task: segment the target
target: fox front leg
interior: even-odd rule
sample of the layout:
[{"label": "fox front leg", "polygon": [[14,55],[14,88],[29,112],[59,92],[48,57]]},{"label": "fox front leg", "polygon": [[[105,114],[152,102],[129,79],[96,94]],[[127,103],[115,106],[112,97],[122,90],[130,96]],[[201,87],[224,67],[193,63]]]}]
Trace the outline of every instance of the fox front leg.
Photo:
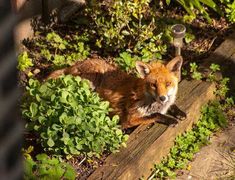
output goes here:
[{"label": "fox front leg", "polygon": [[149,119],[154,119],[155,121],[156,122],[167,125],[171,126],[175,126],[177,123],[178,125],[178,123],[177,119],[168,115],[158,113],[154,113],[154,114],[144,117],[144,119],[148,119],[151,118]]},{"label": "fox front leg", "polygon": [[179,123],[178,122],[177,119],[174,118],[169,116],[158,113],[154,113],[154,114],[147,116],[135,118],[132,118],[128,121],[122,123],[122,128],[125,129],[137,126],[143,124],[149,124],[157,122],[163,124],[169,125],[170,126],[174,126]]},{"label": "fox front leg", "polygon": [[187,116],[185,112],[184,112],[175,104],[173,104],[168,111],[169,114],[176,118],[180,120],[182,120],[186,119]]}]

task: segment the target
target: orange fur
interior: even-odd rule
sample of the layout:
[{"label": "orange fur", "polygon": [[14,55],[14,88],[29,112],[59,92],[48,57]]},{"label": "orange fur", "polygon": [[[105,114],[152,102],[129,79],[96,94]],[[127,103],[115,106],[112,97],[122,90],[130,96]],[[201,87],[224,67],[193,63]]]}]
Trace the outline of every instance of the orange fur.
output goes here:
[{"label": "orange fur", "polygon": [[[140,78],[127,74],[115,66],[112,65],[103,60],[97,59],[89,59],[78,63],[70,67],[55,71],[50,74],[47,78],[56,78],[63,74],[71,74],[75,76],[79,75],[83,78],[90,80],[95,89],[103,99],[109,101],[113,110],[111,115],[116,114],[120,115],[121,124],[123,128],[127,128],[139,125],[152,123],[156,121],[171,123],[176,123],[175,120],[168,117],[163,118],[162,114],[165,114],[168,108],[174,103],[180,77],[180,70],[182,63],[182,57],[177,57],[165,65],[157,61],[154,61],[148,64],[141,62],[137,62],[136,67],[141,77]],[[161,102],[158,98],[162,96],[168,97],[169,102]],[[168,93],[174,89],[172,96]]]}]

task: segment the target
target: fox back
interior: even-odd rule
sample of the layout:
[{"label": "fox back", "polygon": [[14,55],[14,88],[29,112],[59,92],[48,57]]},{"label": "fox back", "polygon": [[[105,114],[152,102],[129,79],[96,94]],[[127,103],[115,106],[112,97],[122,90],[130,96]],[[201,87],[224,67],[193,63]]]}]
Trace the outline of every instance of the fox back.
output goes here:
[{"label": "fox back", "polygon": [[48,76],[48,78],[56,78],[63,74],[71,74],[75,76],[80,76],[83,78],[87,79],[91,82],[92,86],[99,94],[103,99],[109,101],[112,108],[111,116],[117,113],[120,117],[122,128],[127,128],[148,122],[143,120],[143,118],[148,117],[156,113],[165,114],[169,108],[175,101],[178,88],[178,83],[180,80],[180,71],[182,64],[182,57],[178,56],[166,64],[161,63],[157,61],[153,61],[147,64],[139,61],[136,64],[136,69],[140,77],[133,76],[128,74],[117,67],[106,62],[106,61],[98,59],[89,59],[78,63],[70,67],[55,71]]}]

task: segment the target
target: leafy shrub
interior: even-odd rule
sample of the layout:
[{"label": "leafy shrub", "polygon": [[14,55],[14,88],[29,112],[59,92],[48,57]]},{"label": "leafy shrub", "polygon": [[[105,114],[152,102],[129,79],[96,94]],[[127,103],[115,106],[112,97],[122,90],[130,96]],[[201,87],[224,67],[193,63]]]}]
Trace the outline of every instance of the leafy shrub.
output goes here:
[{"label": "leafy shrub", "polygon": [[204,106],[201,111],[201,117],[197,124],[193,128],[193,129],[175,138],[175,145],[171,148],[170,153],[167,158],[163,159],[161,163],[155,165],[155,169],[152,177],[160,178],[162,179],[168,177],[172,178],[176,176],[174,170],[179,169],[183,169],[187,168],[188,162],[193,159],[194,154],[199,151],[201,147],[209,142],[209,138],[212,133],[217,130],[221,127],[225,127],[227,124],[227,120],[224,114],[218,101],[214,101],[208,105]]},{"label": "leafy shrub", "polygon": [[36,161],[30,158],[26,158],[24,162],[24,179],[30,179],[34,180],[39,179],[50,179],[57,180],[61,179],[74,180],[76,177],[76,172],[74,168],[70,165],[64,162],[59,162],[61,161],[57,158],[59,157],[53,157],[51,158],[49,157],[45,154],[38,154],[36,157]]},{"label": "leafy shrub", "polygon": [[130,52],[136,55],[143,56],[150,55],[154,58],[160,58],[162,54],[166,53],[166,45],[161,41],[162,34],[157,31],[156,26],[155,16],[150,6],[150,0],[146,0],[136,1],[133,0],[129,1],[122,0],[114,1],[108,3],[104,0],[102,1],[93,1],[88,4],[84,12],[82,12],[83,18],[85,17],[91,21],[88,27],[88,31],[90,35],[94,35],[92,39],[96,39],[95,43],[97,47],[102,49],[109,53],[124,52],[127,48],[129,52]]},{"label": "leafy shrub", "polygon": [[138,56],[130,54],[129,52],[123,52],[119,54],[119,57],[115,58],[115,62],[124,70],[128,72],[129,71],[130,71],[135,68],[136,61],[140,60],[144,62],[148,62],[152,60],[153,59],[150,59],[142,57],[142,58]]},{"label": "leafy shrub", "polygon": [[139,60],[139,57],[137,56],[133,56],[129,53],[128,52],[124,52],[119,54],[120,57],[116,58],[115,60],[118,65],[123,69],[126,71],[128,71],[134,68],[137,60]]},{"label": "leafy shrub", "polygon": [[46,37],[41,36],[41,37],[35,40],[37,41],[35,44],[36,48],[39,52],[38,53],[40,57],[38,58],[42,59],[43,58],[50,62],[51,62],[57,67],[61,67],[74,64],[76,61],[85,59],[89,54],[90,48],[85,44],[86,42],[86,38],[82,37],[84,36],[71,35],[71,37],[63,38],[58,34],[54,32],[51,32],[46,35]]},{"label": "leafy shrub", "polygon": [[29,58],[28,53],[26,51],[22,52],[20,55],[19,53],[18,60],[18,65],[17,67],[20,71],[24,71],[28,68],[33,66],[34,65],[31,58]]},{"label": "leafy shrub", "polygon": [[27,91],[26,101],[23,105],[23,116],[30,120],[27,126],[28,130],[33,130],[39,134],[40,136],[39,140],[44,148],[57,154],[72,154],[77,155],[81,153],[89,156],[102,154],[101,153],[106,150],[114,152],[124,144],[128,136],[124,135],[117,124],[119,120],[118,115],[111,118],[108,115],[110,110],[108,102],[100,99],[97,93],[90,91],[89,82],[78,77],[69,76],[63,76],[55,80],[50,80],[42,84],[36,80],[30,79],[28,87],[26,87]]}]

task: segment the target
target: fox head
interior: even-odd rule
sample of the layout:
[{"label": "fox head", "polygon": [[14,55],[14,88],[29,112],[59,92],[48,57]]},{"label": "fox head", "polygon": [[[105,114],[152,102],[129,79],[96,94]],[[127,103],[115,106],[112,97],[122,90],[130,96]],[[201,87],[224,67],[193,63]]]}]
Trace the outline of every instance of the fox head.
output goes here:
[{"label": "fox head", "polygon": [[166,64],[161,63],[156,61],[154,61],[148,64],[138,61],[136,63],[136,68],[141,78],[144,79],[145,85],[145,92],[148,97],[150,97],[156,101],[158,101],[162,103],[165,103],[174,99],[178,89],[178,84],[180,80],[181,76],[181,68],[183,61],[182,57],[181,56],[177,56]]}]

